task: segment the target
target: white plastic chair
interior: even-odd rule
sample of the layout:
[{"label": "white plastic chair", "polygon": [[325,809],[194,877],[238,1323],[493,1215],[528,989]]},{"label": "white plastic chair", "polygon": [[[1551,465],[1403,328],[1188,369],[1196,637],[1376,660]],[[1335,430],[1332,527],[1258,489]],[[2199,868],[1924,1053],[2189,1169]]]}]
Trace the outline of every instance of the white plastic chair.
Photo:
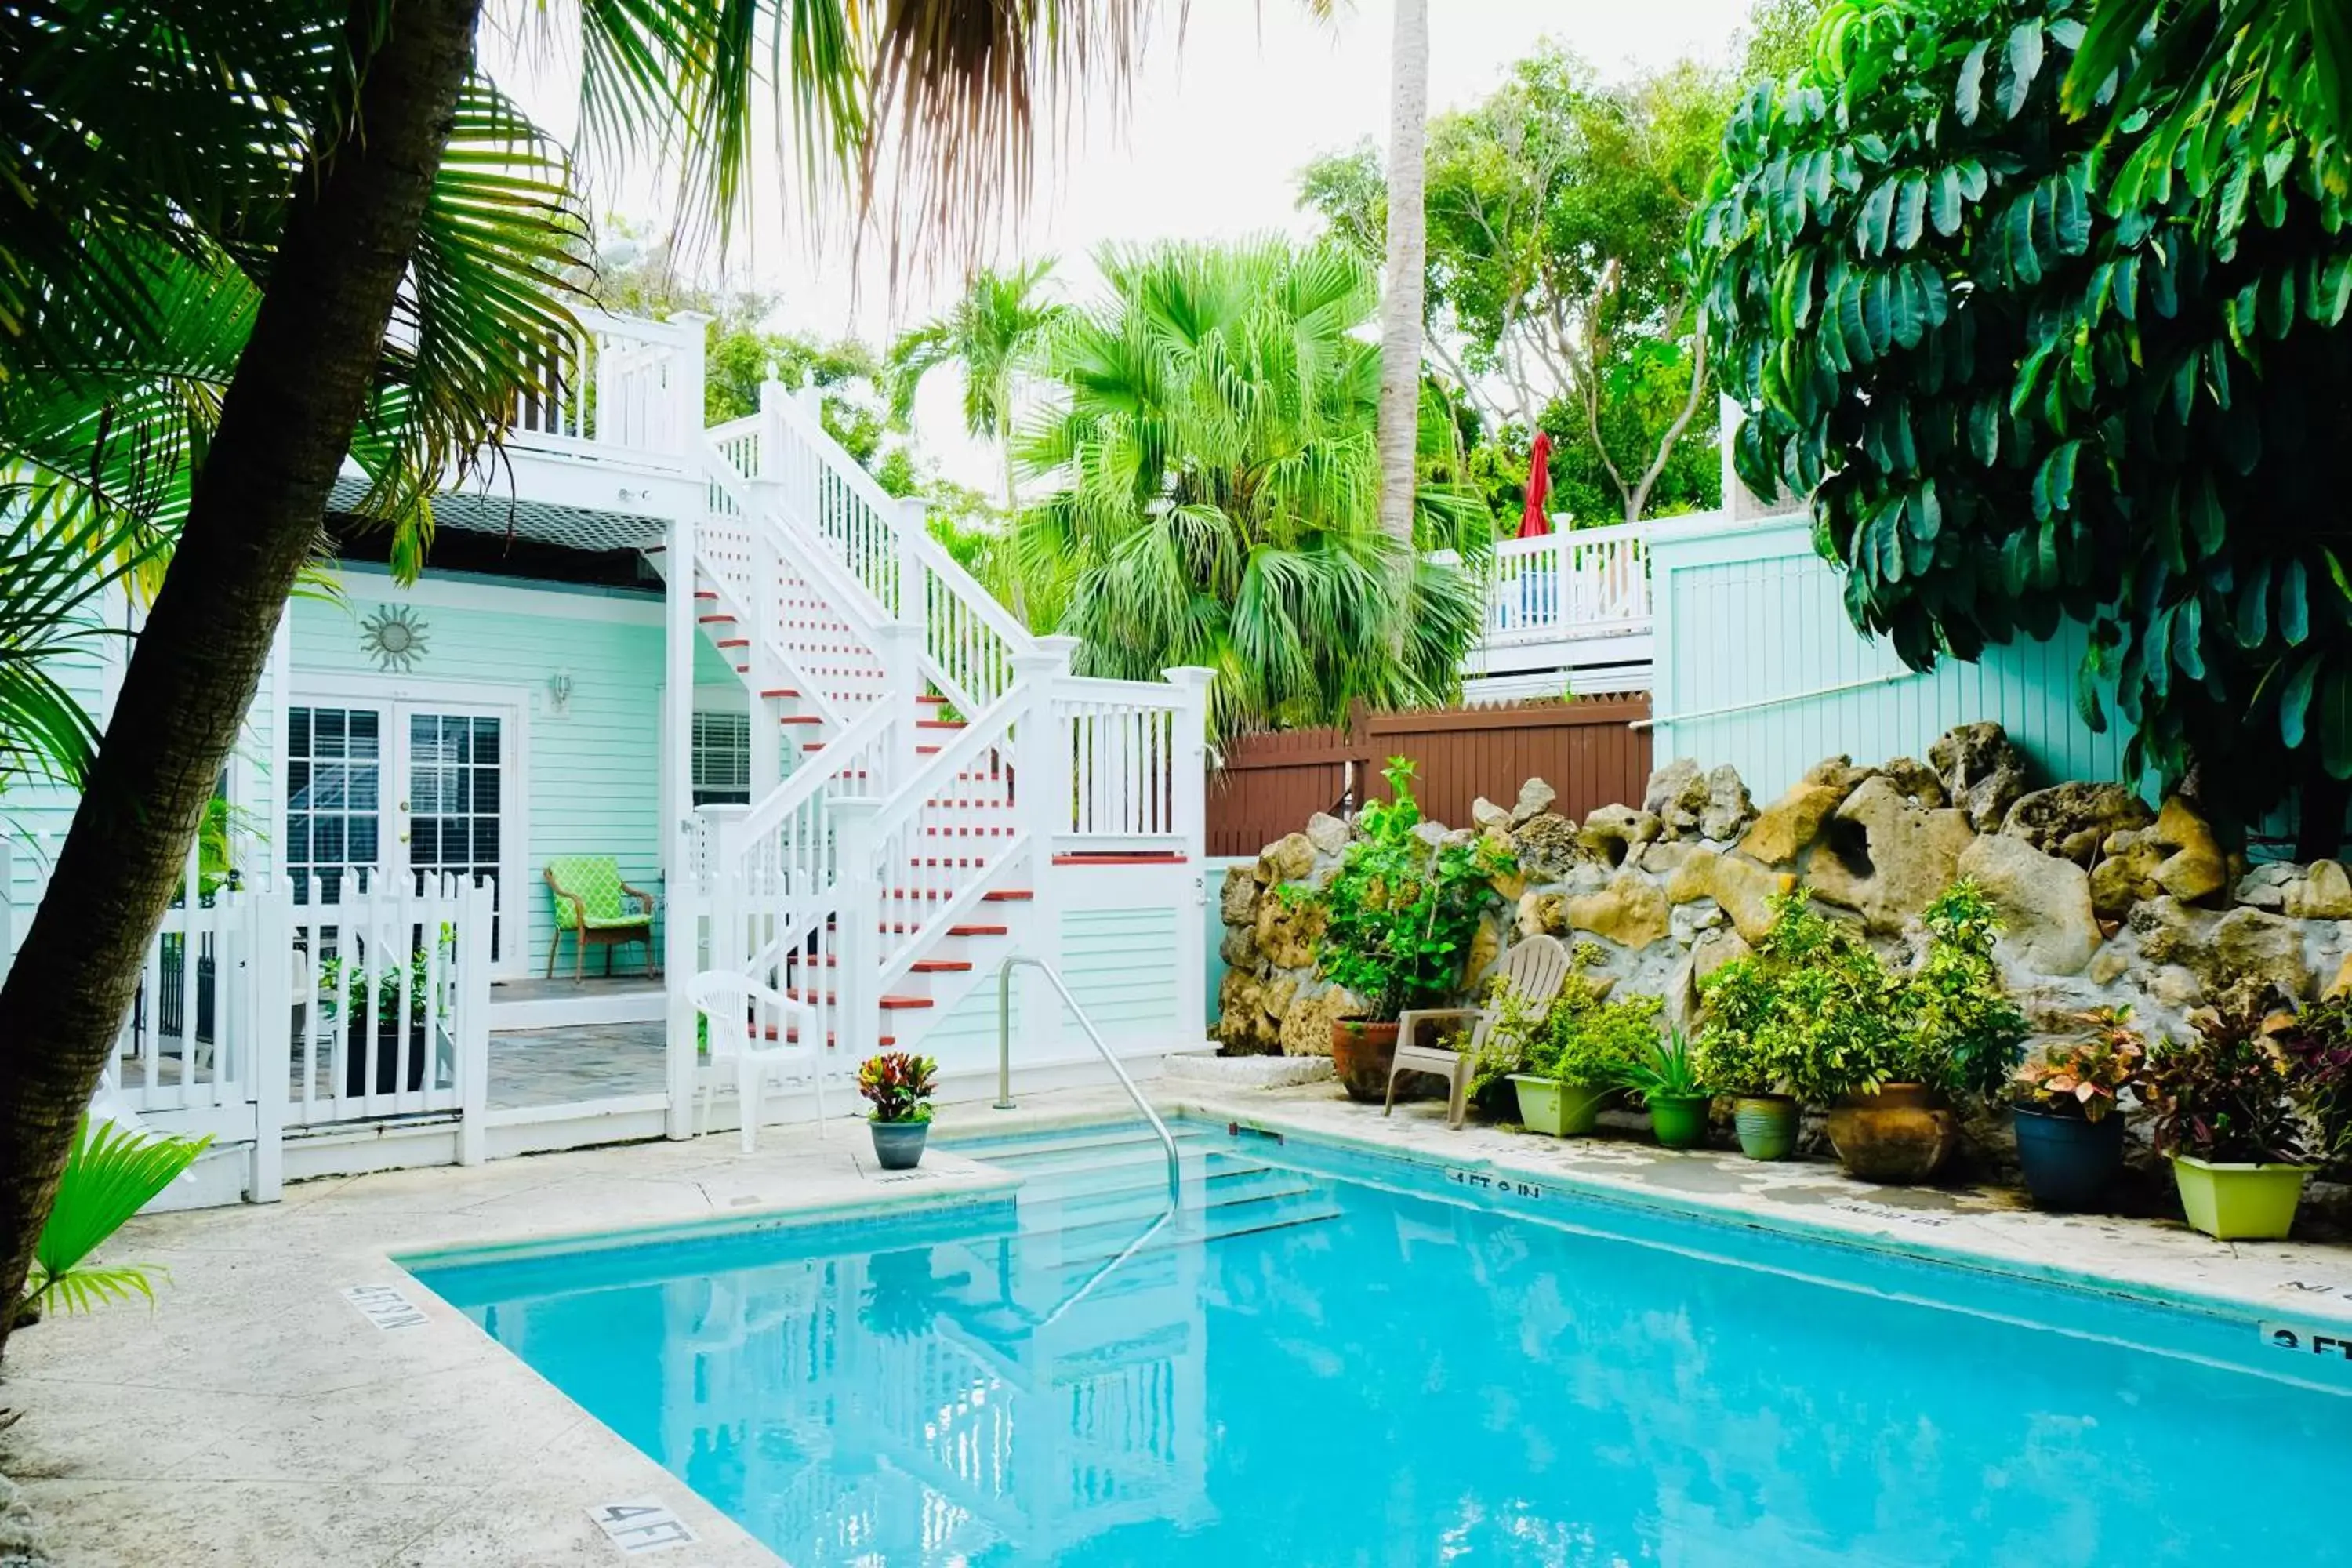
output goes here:
[{"label": "white plastic chair", "polygon": [[[713,1068],[728,1058],[735,1060],[742,1152],[755,1151],[761,1088],[771,1072],[805,1060],[814,1099],[819,1138],[824,1136],[824,1113],[823,1089],[824,1048],[814,1009],[739,972],[710,972],[698,975],[689,990],[695,1007],[708,1022],[709,1056]],[[776,1039],[752,1040],[748,1021],[755,1003],[776,1020]],[[716,1083],[715,1075],[705,1075],[698,1133],[709,1131]],[[788,1022],[800,1037],[796,1043],[784,1037]]]},{"label": "white plastic chair", "polygon": [[[1422,1071],[1447,1078],[1450,1087],[1447,1118],[1448,1129],[1458,1130],[1465,1120],[1467,1090],[1475,1064],[1488,1034],[1501,1019],[1500,999],[1480,1007],[1406,1010],[1400,1017],[1397,1047],[1388,1081],[1383,1116],[1392,1112],[1396,1079],[1406,1071]],[[1525,939],[1512,949],[1502,968],[1503,989],[1528,1005],[1531,1022],[1541,1020],[1564,986],[1571,968],[1570,951],[1557,939],[1544,933]],[[1417,1043],[1420,1024],[1438,1020],[1469,1021],[1472,1026],[1463,1048]]]}]

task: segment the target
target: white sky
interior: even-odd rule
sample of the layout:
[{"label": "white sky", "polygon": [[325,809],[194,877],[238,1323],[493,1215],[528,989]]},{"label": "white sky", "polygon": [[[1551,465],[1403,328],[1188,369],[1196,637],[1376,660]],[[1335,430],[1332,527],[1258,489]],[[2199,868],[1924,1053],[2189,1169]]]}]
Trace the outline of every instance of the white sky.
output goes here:
[{"label": "white sky", "polygon": [[[1385,144],[1391,0],[1356,0],[1334,24],[1309,22],[1292,0],[1192,0],[1181,44],[1165,23],[1121,123],[1094,113],[1045,170],[1045,187],[997,260],[1055,253],[1066,295],[1084,298],[1093,277],[1084,258],[1102,241],[1230,237],[1277,228],[1304,233],[1311,226],[1295,211],[1296,174],[1314,157],[1371,138]],[[1431,0],[1433,113],[1476,100],[1543,37],[1556,37],[1608,74],[1687,58],[1727,62],[1748,0]],[[738,237],[725,261],[734,279],[781,295],[778,325],[829,339],[851,333],[885,344],[898,329],[933,314],[956,290],[952,275],[903,286],[894,307],[879,258],[854,266],[840,244],[814,256],[803,236],[790,232],[773,203]],[[962,437],[955,376],[943,371],[927,379],[915,416],[919,449],[941,473],[992,493],[999,460]],[[561,132],[565,115],[542,119]]]}]

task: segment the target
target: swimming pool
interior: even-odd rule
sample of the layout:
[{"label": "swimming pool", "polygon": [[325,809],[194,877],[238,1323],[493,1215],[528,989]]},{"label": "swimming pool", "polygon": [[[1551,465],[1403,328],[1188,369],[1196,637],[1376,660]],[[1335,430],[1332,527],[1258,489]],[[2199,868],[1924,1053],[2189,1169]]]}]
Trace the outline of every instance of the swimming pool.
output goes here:
[{"label": "swimming pool", "polygon": [[527,1363],[799,1568],[830,1565],[1676,1564],[2327,1564],[2352,1561],[2340,1503],[2352,1458],[2351,1387],[2262,1344],[2256,1324],[1535,1190],[1496,1193],[1404,1162],[1183,1125],[1188,1214],[1154,1232],[1165,1192],[1159,1148],[1126,1128],[1084,1128],[954,1147],[1024,1174],[1020,1197],[848,1223],[756,1228],[495,1258],[411,1259],[414,1271]]}]

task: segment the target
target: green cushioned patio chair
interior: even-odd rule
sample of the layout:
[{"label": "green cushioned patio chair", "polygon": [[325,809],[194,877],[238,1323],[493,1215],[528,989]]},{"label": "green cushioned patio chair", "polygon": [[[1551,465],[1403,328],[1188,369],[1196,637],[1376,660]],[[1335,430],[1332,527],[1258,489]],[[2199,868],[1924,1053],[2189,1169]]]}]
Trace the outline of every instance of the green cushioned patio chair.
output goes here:
[{"label": "green cushioned patio chair", "polygon": [[551,941],[547,974],[551,979],[562,935],[568,931],[574,936],[574,979],[583,978],[584,950],[593,943],[605,949],[605,974],[611,974],[613,948],[630,943],[645,943],[647,977],[656,974],[653,941],[654,895],[623,881],[615,858],[593,856],[551,857],[542,872],[552,895],[555,931]]}]

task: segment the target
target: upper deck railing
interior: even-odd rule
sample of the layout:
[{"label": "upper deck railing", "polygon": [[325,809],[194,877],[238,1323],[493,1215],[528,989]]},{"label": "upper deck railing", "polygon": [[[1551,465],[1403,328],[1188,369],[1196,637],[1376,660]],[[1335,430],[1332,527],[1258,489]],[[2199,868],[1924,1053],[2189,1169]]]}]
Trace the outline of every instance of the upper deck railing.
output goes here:
[{"label": "upper deck railing", "polygon": [[549,360],[520,396],[508,440],[515,447],[596,459],[626,457],[667,467],[698,462],[703,423],[704,317],[686,312],[663,322],[583,310],[576,312],[583,332],[562,357]]}]

